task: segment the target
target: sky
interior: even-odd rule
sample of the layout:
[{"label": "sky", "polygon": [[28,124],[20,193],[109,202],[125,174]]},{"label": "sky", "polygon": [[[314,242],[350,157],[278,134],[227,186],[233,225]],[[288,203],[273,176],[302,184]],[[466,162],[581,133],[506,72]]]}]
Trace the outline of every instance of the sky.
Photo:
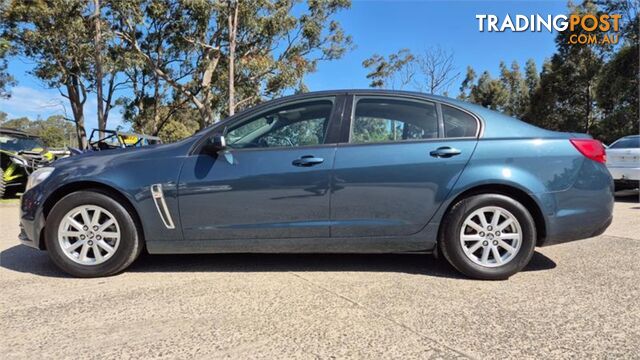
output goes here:
[{"label": "sky", "polygon": [[[536,14],[546,15],[567,14],[567,3],[563,0],[532,1],[524,0],[480,1],[393,1],[353,0],[352,7],[336,16],[347,34],[351,35],[356,47],[341,59],[320,63],[317,72],[306,76],[305,81],[311,91],[347,88],[366,88],[369,82],[366,78],[367,70],[362,67],[362,61],[374,54],[387,55],[403,48],[418,52],[428,48],[438,46],[453,52],[456,70],[461,76],[451,87],[449,93],[455,95],[469,64],[479,73],[486,70],[497,76],[499,63],[503,60],[508,64],[515,60],[523,66],[530,57],[535,60],[539,69],[545,59],[555,52],[554,33],[545,32],[493,33],[479,31],[476,14],[494,14],[502,18],[507,14],[513,16],[517,14],[529,15]],[[0,111],[7,113],[9,118],[26,116],[33,119],[66,113],[68,117],[72,116],[67,100],[55,89],[47,89],[43,83],[28,73],[34,65],[26,58],[12,58],[9,62],[9,70],[19,83],[12,89],[12,98],[0,101]],[[90,97],[85,105],[87,128],[97,127],[95,97]],[[120,109],[116,108],[109,114],[109,127],[113,128],[123,123]]]}]

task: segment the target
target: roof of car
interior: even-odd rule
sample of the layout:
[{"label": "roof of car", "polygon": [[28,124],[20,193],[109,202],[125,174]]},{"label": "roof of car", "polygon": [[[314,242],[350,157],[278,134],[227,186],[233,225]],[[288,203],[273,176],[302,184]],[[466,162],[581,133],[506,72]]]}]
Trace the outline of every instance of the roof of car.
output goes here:
[{"label": "roof of car", "polygon": [[20,130],[9,128],[0,128],[0,133],[5,133],[10,134],[23,136],[28,137],[38,137]]}]

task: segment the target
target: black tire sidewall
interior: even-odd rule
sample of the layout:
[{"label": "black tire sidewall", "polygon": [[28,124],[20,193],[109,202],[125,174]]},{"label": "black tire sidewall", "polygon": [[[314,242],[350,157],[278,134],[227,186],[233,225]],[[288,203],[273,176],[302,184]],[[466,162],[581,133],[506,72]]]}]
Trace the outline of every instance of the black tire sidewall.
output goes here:
[{"label": "black tire sidewall", "polygon": [[[105,194],[93,191],[79,191],[70,194],[61,199],[51,210],[46,220],[45,235],[46,246],[50,257],[54,263],[69,274],[79,277],[96,277],[112,275],[124,269],[136,258],[141,246],[135,223],[127,209],[119,203]],[[121,233],[120,242],[114,255],[102,264],[94,265],[83,265],[75,263],[64,254],[58,241],[58,228],[65,215],[73,209],[82,205],[95,205],[103,208],[110,212],[118,223]]]},{"label": "black tire sidewall", "polygon": [[[507,196],[498,194],[482,194],[467,198],[455,204],[445,218],[443,236],[440,240],[440,247],[445,257],[457,270],[470,277],[489,280],[498,280],[505,279],[521,270],[528,264],[534,252],[536,241],[536,232],[535,223],[529,211],[519,202]],[[495,267],[485,267],[475,263],[465,255],[460,242],[460,229],[467,216],[477,209],[489,206],[494,206],[504,208],[516,217],[520,225],[523,234],[521,247],[515,258],[503,266]]]}]

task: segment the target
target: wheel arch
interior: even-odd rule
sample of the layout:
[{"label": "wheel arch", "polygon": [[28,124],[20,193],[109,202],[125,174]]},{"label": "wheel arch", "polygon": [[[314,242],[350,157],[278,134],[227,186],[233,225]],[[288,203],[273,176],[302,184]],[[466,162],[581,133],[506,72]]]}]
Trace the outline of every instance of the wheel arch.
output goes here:
[{"label": "wheel arch", "polygon": [[[119,190],[109,185],[100,182],[92,181],[79,181],[63,185],[49,195],[43,205],[43,214],[45,221],[53,207],[64,197],[74,192],[86,190],[99,192],[116,199],[129,213],[132,217],[136,225],[139,236],[143,244],[145,244],[144,231],[140,217],[137,210],[131,201]],[[39,247],[44,250],[45,246],[43,235],[45,232],[43,228],[40,234]]]},{"label": "wheel arch", "polygon": [[[527,208],[533,217],[536,228],[536,245],[538,246],[545,241],[547,233],[547,228],[545,218],[539,205],[535,199],[529,194],[523,190],[510,185],[500,184],[484,184],[469,188],[456,196],[448,205],[443,215],[443,218],[447,216],[453,206],[462,200],[471,196],[482,194],[498,194],[510,197],[519,202]],[[442,236],[443,228],[441,220],[439,227],[439,238]]]}]

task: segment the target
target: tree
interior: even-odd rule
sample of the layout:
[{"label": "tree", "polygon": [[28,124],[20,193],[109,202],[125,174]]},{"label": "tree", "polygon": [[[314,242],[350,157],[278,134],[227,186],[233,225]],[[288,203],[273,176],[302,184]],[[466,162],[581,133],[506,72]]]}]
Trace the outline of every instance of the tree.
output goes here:
[{"label": "tree", "polygon": [[91,4],[92,10],[89,18],[92,23],[91,27],[93,35],[93,62],[90,71],[89,81],[93,80],[92,87],[96,94],[97,115],[98,129],[103,130],[107,128],[108,119],[110,111],[116,103],[115,93],[123,86],[128,85],[126,77],[123,82],[117,80],[127,64],[128,54],[121,49],[109,27],[109,23],[106,18],[106,14],[110,14],[109,9],[103,9],[103,0],[92,0]]},{"label": "tree", "polygon": [[374,53],[370,58],[364,60],[362,65],[371,71],[365,76],[371,80],[370,87],[377,88],[381,88],[402,89],[411,84],[415,75],[415,71],[413,66],[415,57],[408,49],[403,49],[391,54],[386,57]]},{"label": "tree", "polygon": [[519,64],[515,61],[513,61],[510,69],[501,61],[500,66],[501,74],[500,78],[508,93],[508,99],[503,110],[510,115],[518,118],[522,118],[527,110],[529,99],[529,93],[527,84],[520,71]]},{"label": "tree", "polygon": [[509,91],[502,81],[496,79],[492,79],[488,71],[484,71],[478,80],[477,84],[471,87],[469,101],[494,110],[503,110],[506,108],[509,101]]},{"label": "tree", "polygon": [[637,134],[640,127],[639,105],[639,90],[640,84],[638,62],[640,55],[637,46],[627,46],[621,48],[617,53],[603,68],[595,90],[596,101],[602,112],[603,117],[594,132],[601,139],[606,143],[610,143],[623,136],[631,134]]},{"label": "tree", "polygon": [[68,99],[73,115],[77,130],[77,138],[82,147],[86,147],[86,140],[84,106],[87,99],[87,85],[84,78],[88,73],[90,58],[93,53],[91,43],[87,38],[90,31],[85,14],[85,3],[81,0],[52,0],[27,2],[17,1],[12,2],[4,12],[2,19],[6,27],[3,35],[14,44],[20,53],[35,62],[32,74],[42,80],[51,88],[57,88],[64,97]]},{"label": "tree", "polygon": [[618,1],[599,2],[606,12],[623,14],[619,35],[623,42],[610,56],[606,64],[602,67],[595,90],[596,103],[602,113],[602,118],[594,130],[595,135],[606,143],[610,143],[623,136],[630,134],[637,134],[640,127],[640,111],[638,107],[640,100],[639,92],[640,82],[640,64],[638,63],[640,42],[638,35],[640,30],[638,12],[639,4],[638,0],[616,0]]},{"label": "tree", "polygon": [[[337,12],[349,6],[348,0],[308,1],[306,11],[292,11],[298,1],[280,1],[273,3],[256,0],[250,1],[200,1],[186,2],[137,0],[129,2],[119,2],[115,7],[117,34],[159,79],[164,84],[169,86],[175,94],[174,98],[186,99],[199,111],[201,128],[219,119],[221,114],[231,114],[238,108],[260,101],[264,97],[275,96],[294,86],[302,87],[302,80],[305,74],[315,70],[318,61],[335,59],[342,56],[351,43],[350,37],[345,36],[339,24],[330,18]],[[148,45],[162,41],[162,49],[153,49]],[[160,31],[168,35],[161,40],[156,39]],[[171,58],[178,58],[178,62],[171,62]],[[229,101],[220,101],[226,96]]]},{"label": "tree", "polygon": [[527,88],[528,94],[532,94],[538,89],[540,81],[540,76],[537,70],[536,64],[533,59],[529,59],[526,63],[525,70],[525,80]]},{"label": "tree", "polygon": [[46,146],[54,148],[63,148],[69,146],[74,147],[78,145],[75,139],[75,130],[73,126],[61,116],[52,116],[43,121],[39,119],[34,121],[26,117],[17,118],[6,121],[0,121],[3,127],[21,130],[33,135],[41,137]]},{"label": "tree", "polygon": [[454,60],[454,53],[439,46],[427,49],[415,58],[419,75],[418,79],[416,79],[416,86],[418,90],[432,94],[446,94],[450,86],[458,77],[460,73],[456,71]]},{"label": "tree", "polygon": [[446,93],[450,85],[459,75],[454,66],[454,53],[439,47],[426,48],[422,53],[414,54],[408,49],[402,49],[385,57],[376,53],[363,61],[362,66],[370,70],[366,77],[371,80],[369,87],[400,89],[411,89],[432,94],[441,94]]},{"label": "tree", "polygon": [[[571,35],[579,34],[583,31],[580,27],[576,27],[573,32],[568,29],[558,34],[556,38],[557,53],[553,55],[540,77],[540,85],[537,92],[532,98],[531,110],[527,117],[537,123],[554,130],[590,133],[597,120],[597,110],[595,100],[595,87],[598,81],[598,75],[604,63],[604,48],[599,45],[571,44],[569,40]],[[581,15],[590,14],[598,15],[597,9],[591,1],[585,1],[582,5],[572,7],[572,13]]]},{"label": "tree", "polygon": [[457,98],[463,100],[468,100],[470,97],[470,92],[476,77],[475,70],[471,66],[467,66],[466,74],[464,79],[461,84],[460,89],[459,87],[460,92]]},{"label": "tree", "polygon": [[9,88],[15,84],[14,78],[7,72],[7,62],[6,58],[9,54],[11,48],[8,40],[0,37],[0,98],[10,98],[10,93]]}]

